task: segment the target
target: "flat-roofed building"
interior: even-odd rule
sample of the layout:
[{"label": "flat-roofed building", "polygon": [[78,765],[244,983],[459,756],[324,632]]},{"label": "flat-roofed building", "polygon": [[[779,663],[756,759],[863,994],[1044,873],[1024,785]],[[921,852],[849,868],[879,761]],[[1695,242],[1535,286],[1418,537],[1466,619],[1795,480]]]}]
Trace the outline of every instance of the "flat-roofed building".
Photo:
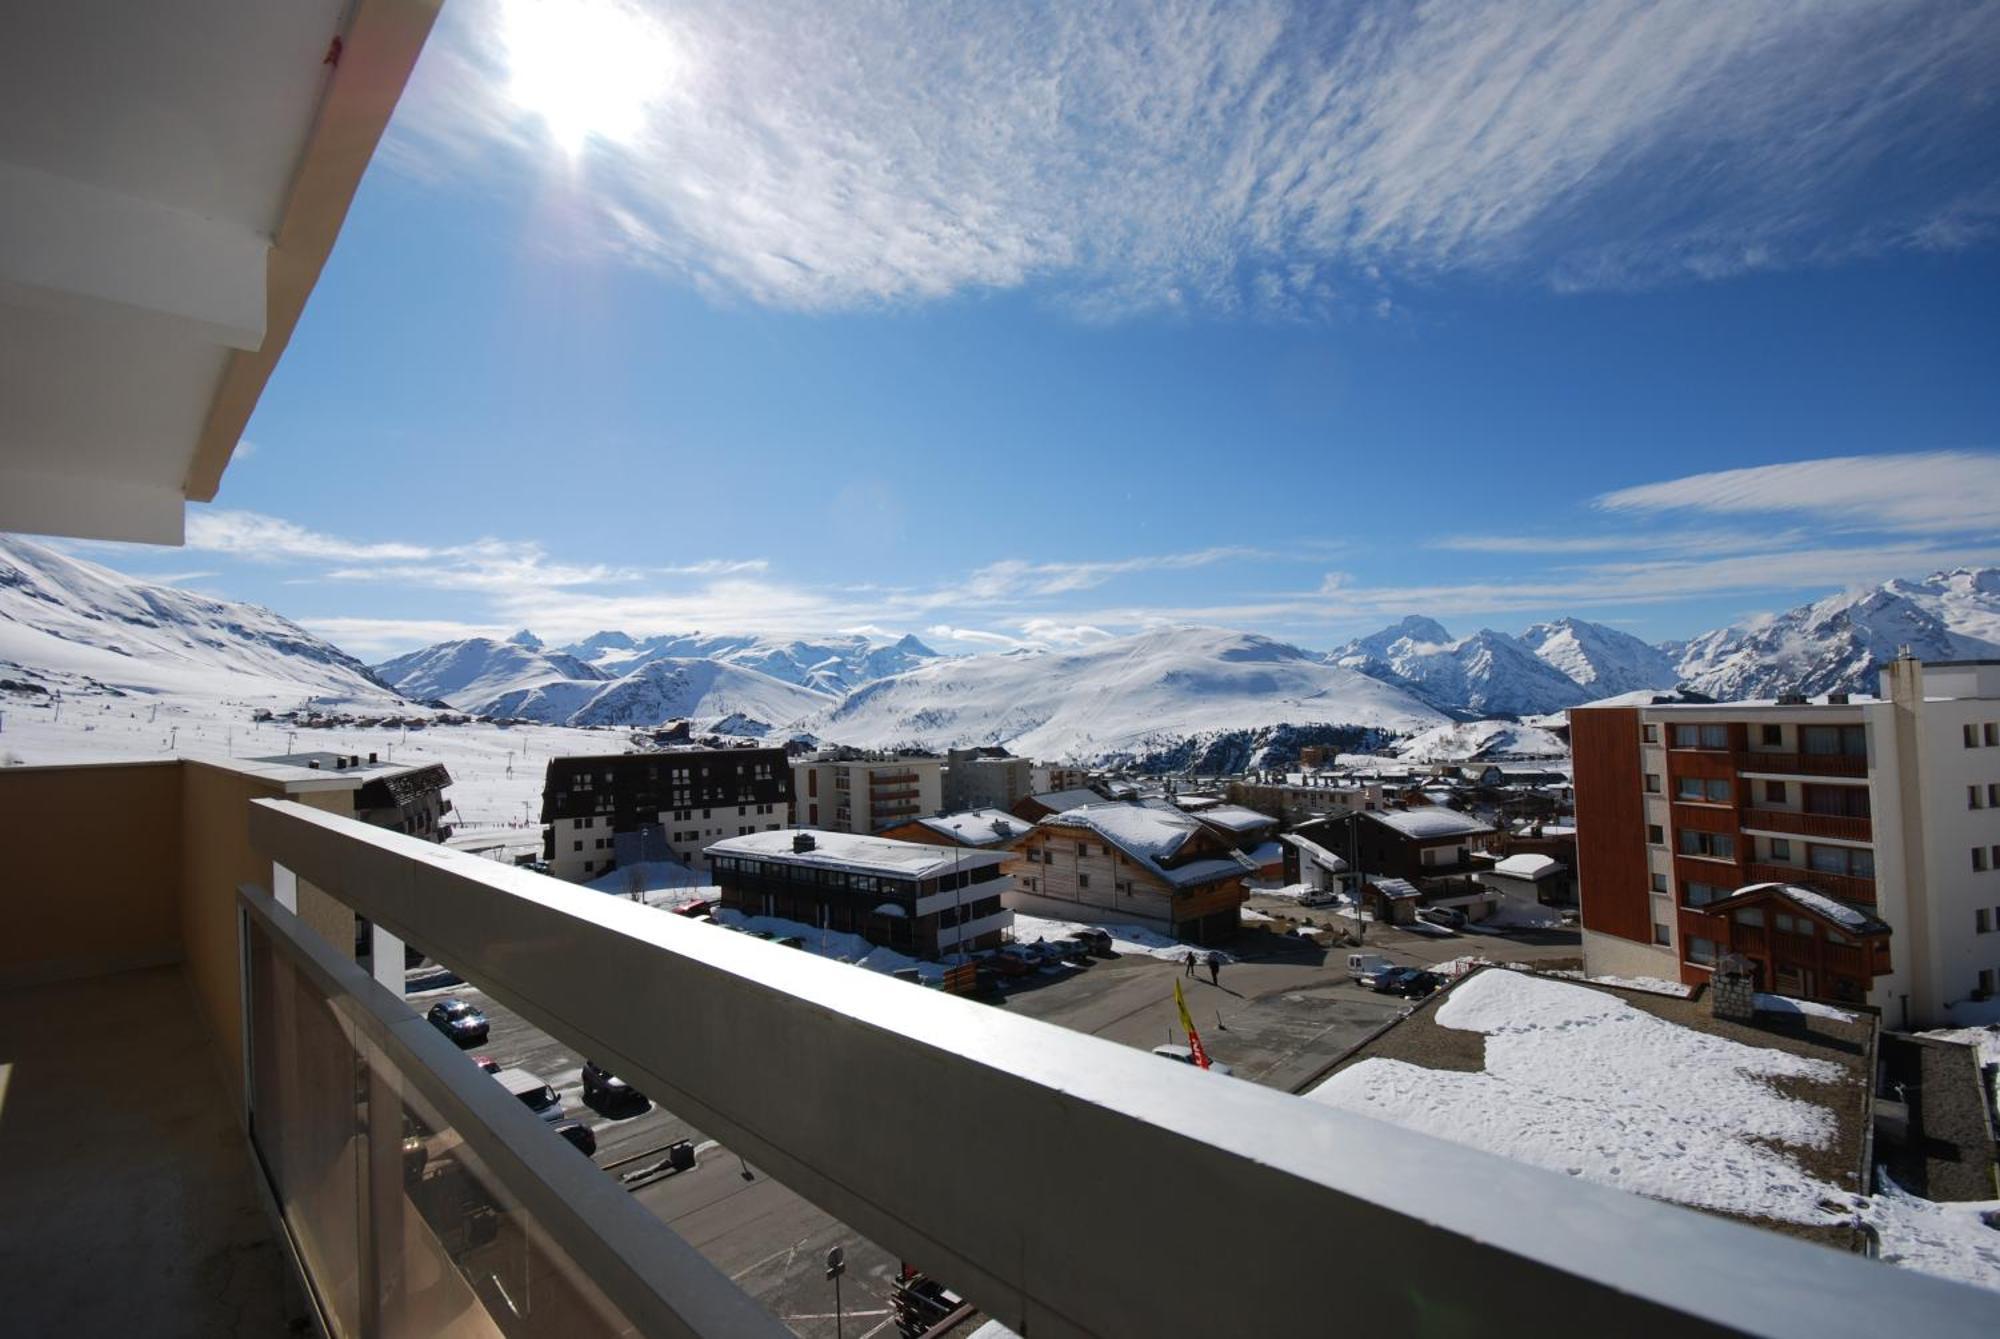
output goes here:
[{"label": "flat-roofed building", "polygon": [[721,887],[723,906],[751,915],[780,918],[863,937],[874,943],[924,958],[997,947],[1014,918],[1002,901],[1013,881],[1007,876],[1008,853],[899,841],[878,836],[803,830],[756,833],[716,842],[707,849],[712,875]]},{"label": "flat-roofed building", "polygon": [[644,833],[663,845],[670,858],[699,871],[705,867],[704,847],[723,837],[782,830],[790,826],[793,773],[781,748],[677,748],[634,754],[551,758],[545,778],[542,818],[547,827],[543,848],[552,875],[573,881],[589,880],[615,867],[618,836]]},{"label": "flat-roofed building", "polygon": [[1579,708],[1570,713],[1577,791],[1579,898],[1587,969],[1594,973],[1703,982],[1720,956],[1735,951],[1751,960],[1763,988],[1801,997],[1877,1005],[1895,1025],[1945,1020],[1951,1004],[1991,997],[2000,972],[2000,662],[1921,663],[1905,657],[1882,670],[1880,699],[1846,695],[1728,703]]},{"label": "flat-roofed building", "polygon": [[811,754],[791,760],[799,825],[818,830],[867,834],[880,831],[920,815],[943,811],[943,760],[935,756],[838,750]]}]

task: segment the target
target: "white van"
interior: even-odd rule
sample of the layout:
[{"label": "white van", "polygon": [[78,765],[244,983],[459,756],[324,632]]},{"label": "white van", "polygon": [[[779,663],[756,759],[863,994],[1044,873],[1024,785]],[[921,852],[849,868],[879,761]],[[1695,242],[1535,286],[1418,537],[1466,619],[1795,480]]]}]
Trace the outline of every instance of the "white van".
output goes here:
[{"label": "white van", "polygon": [[559,1097],[553,1088],[539,1076],[520,1068],[505,1068],[493,1076],[508,1092],[517,1098],[541,1119],[552,1124],[563,1121],[563,1111]]},{"label": "white van", "polygon": [[1347,970],[1351,978],[1358,982],[1366,983],[1380,973],[1392,968],[1396,965],[1382,955],[1369,953],[1350,953],[1347,957]]}]

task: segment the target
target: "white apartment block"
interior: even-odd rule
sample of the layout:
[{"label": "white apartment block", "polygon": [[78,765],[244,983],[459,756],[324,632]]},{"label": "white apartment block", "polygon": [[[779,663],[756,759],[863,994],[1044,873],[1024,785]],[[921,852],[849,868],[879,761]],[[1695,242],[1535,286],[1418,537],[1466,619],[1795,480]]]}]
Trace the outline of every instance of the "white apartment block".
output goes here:
[{"label": "white apartment block", "polygon": [[799,826],[828,831],[870,834],[923,815],[943,812],[943,760],[936,757],[842,751],[803,756],[792,762],[794,807]]}]

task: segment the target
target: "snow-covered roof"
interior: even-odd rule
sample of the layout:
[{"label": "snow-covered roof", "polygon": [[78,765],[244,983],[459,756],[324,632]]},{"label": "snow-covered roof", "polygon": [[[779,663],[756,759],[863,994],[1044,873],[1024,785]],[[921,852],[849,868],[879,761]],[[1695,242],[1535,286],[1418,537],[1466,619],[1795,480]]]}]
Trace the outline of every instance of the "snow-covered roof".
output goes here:
[{"label": "snow-covered roof", "polygon": [[1092,830],[1133,859],[1145,864],[1155,875],[1177,886],[1191,886],[1245,874],[1247,863],[1229,855],[1195,860],[1169,868],[1160,862],[1173,859],[1190,838],[1204,830],[1195,819],[1176,810],[1101,801],[1047,816],[1039,822],[1044,827]]},{"label": "snow-covered roof", "polygon": [[1246,858],[1260,868],[1281,862],[1283,849],[1279,842],[1272,840],[1260,843],[1254,847],[1243,851]]},{"label": "snow-covered roof", "polygon": [[1765,882],[1742,886],[1729,895],[1731,899],[1749,894],[1770,891],[1783,896],[1797,905],[1858,933],[1868,933],[1888,928],[1885,923],[1867,913],[1812,889],[1789,883]]},{"label": "snow-covered roof", "polygon": [[1249,832],[1276,824],[1279,820],[1247,806],[1228,804],[1218,804],[1199,811],[1199,817],[1201,821],[1238,833]]},{"label": "snow-covered roof", "polygon": [[1426,839],[1485,834],[1495,831],[1491,826],[1471,816],[1440,806],[1427,806],[1415,809],[1363,811],[1367,817],[1390,827],[1408,837]]},{"label": "snow-covered roof", "polygon": [[1497,862],[1491,872],[1506,877],[1539,880],[1561,872],[1565,867],[1553,858],[1543,854],[1524,853],[1509,856]]},{"label": "snow-covered roof", "polygon": [[[819,831],[773,830],[724,839],[705,847],[707,854],[764,860],[803,866],[840,869],[910,879],[929,878],[955,870],[996,864],[1007,858],[1005,853],[916,843],[859,834]],[[809,834],[815,842],[812,850],[794,851],[794,838]]]},{"label": "snow-covered roof", "polygon": [[1395,899],[1417,898],[1421,896],[1420,890],[1409,881],[1398,878],[1369,878],[1368,884],[1383,896]]},{"label": "snow-covered roof", "polygon": [[930,829],[966,845],[980,847],[1001,845],[1025,833],[1033,825],[1003,810],[986,808],[945,815],[926,816],[916,820]]},{"label": "snow-covered roof", "polygon": [[1068,789],[1037,794],[1031,797],[1038,804],[1057,812],[1063,812],[1084,806],[1105,804],[1105,797],[1091,790],[1078,788]]},{"label": "snow-covered roof", "polygon": [[1295,833],[1280,834],[1279,841],[1295,846],[1306,857],[1331,873],[1344,873],[1348,867],[1347,861],[1318,843]]}]

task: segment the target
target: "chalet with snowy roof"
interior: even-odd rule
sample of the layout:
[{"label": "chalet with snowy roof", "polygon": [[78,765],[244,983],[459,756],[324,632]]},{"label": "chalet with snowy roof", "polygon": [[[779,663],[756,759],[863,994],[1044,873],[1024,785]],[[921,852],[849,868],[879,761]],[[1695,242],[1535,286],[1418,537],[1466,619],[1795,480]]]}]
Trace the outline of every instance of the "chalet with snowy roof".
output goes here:
[{"label": "chalet with snowy roof", "polygon": [[1575,904],[1574,883],[1569,867],[1548,854],[1521,852],[1503,857],[1476,877],[1485,887],[1503,899],[1529,905],[1552,906],[1569,906]]},{"label": "chalet with snowy roof", "polygon": [[1085,806],[1107,803],[1105,796],[1087,788],[1072,788],[1063,790],[1044,792],[1025,797],[1012,806],[1011,813],[1032,823],[1050,815]]},{"label": "chalet with snowy roof", "polygon": [[1007,849],[1024,837],[1034,824],[998,808],[981,808],[954,813],[918,817],[884,830],[879,835],[891,839],[933,845],[956,846],[974,849]]},{"label": "chalet with snowy roof", "polygon": [[1016,878],[1007,905],[1031,914],[1110,924],[1136,924],[1193,943],[1218,943],[1236,932],[1246,891],[1245,879],[1258,873],[1255,862],[1197,819],[1169,807],[1100,802],[1044,816],[1015,848],[1012,869]]},{"label": "chalet with snowy roof", "polygon": [[1703,907],[1720,938],[1715,945],[1715,955],[1738,954],[1752,963],[1757,986],[1783,994],[1860,1004],[1866,1000],[1876,977],[1890,973],[1890,926],[1872,912],[1800,885],[1769,881],[1745,886]]},{"label": "chalet with snowy roof", "polygon": [[821,831],[766,831],[725,839],[705,849],[711,875],[721,887],[723,905],[751,916],[772,917],[854,935],[909,955],[930,958],[999,946],[1014,917],[1003,901],[1011,886],[1008,852],[894,840],[883,836]]},{"label": "chalet with snowy roof", "polygon": [[[1488,868],[1472,854],[1494,835],[1493,827],[1474,817],[1438,805],[1410,809],[1348,812],[1297,826],[1293,833],[1348,859],[1357,855],[1363,875],[1405,879],[1431,896],[1478,892],[1472,876]],[[1288,845],[1284,876],[1287,882],[1301,882],[1298,846]]]}]

